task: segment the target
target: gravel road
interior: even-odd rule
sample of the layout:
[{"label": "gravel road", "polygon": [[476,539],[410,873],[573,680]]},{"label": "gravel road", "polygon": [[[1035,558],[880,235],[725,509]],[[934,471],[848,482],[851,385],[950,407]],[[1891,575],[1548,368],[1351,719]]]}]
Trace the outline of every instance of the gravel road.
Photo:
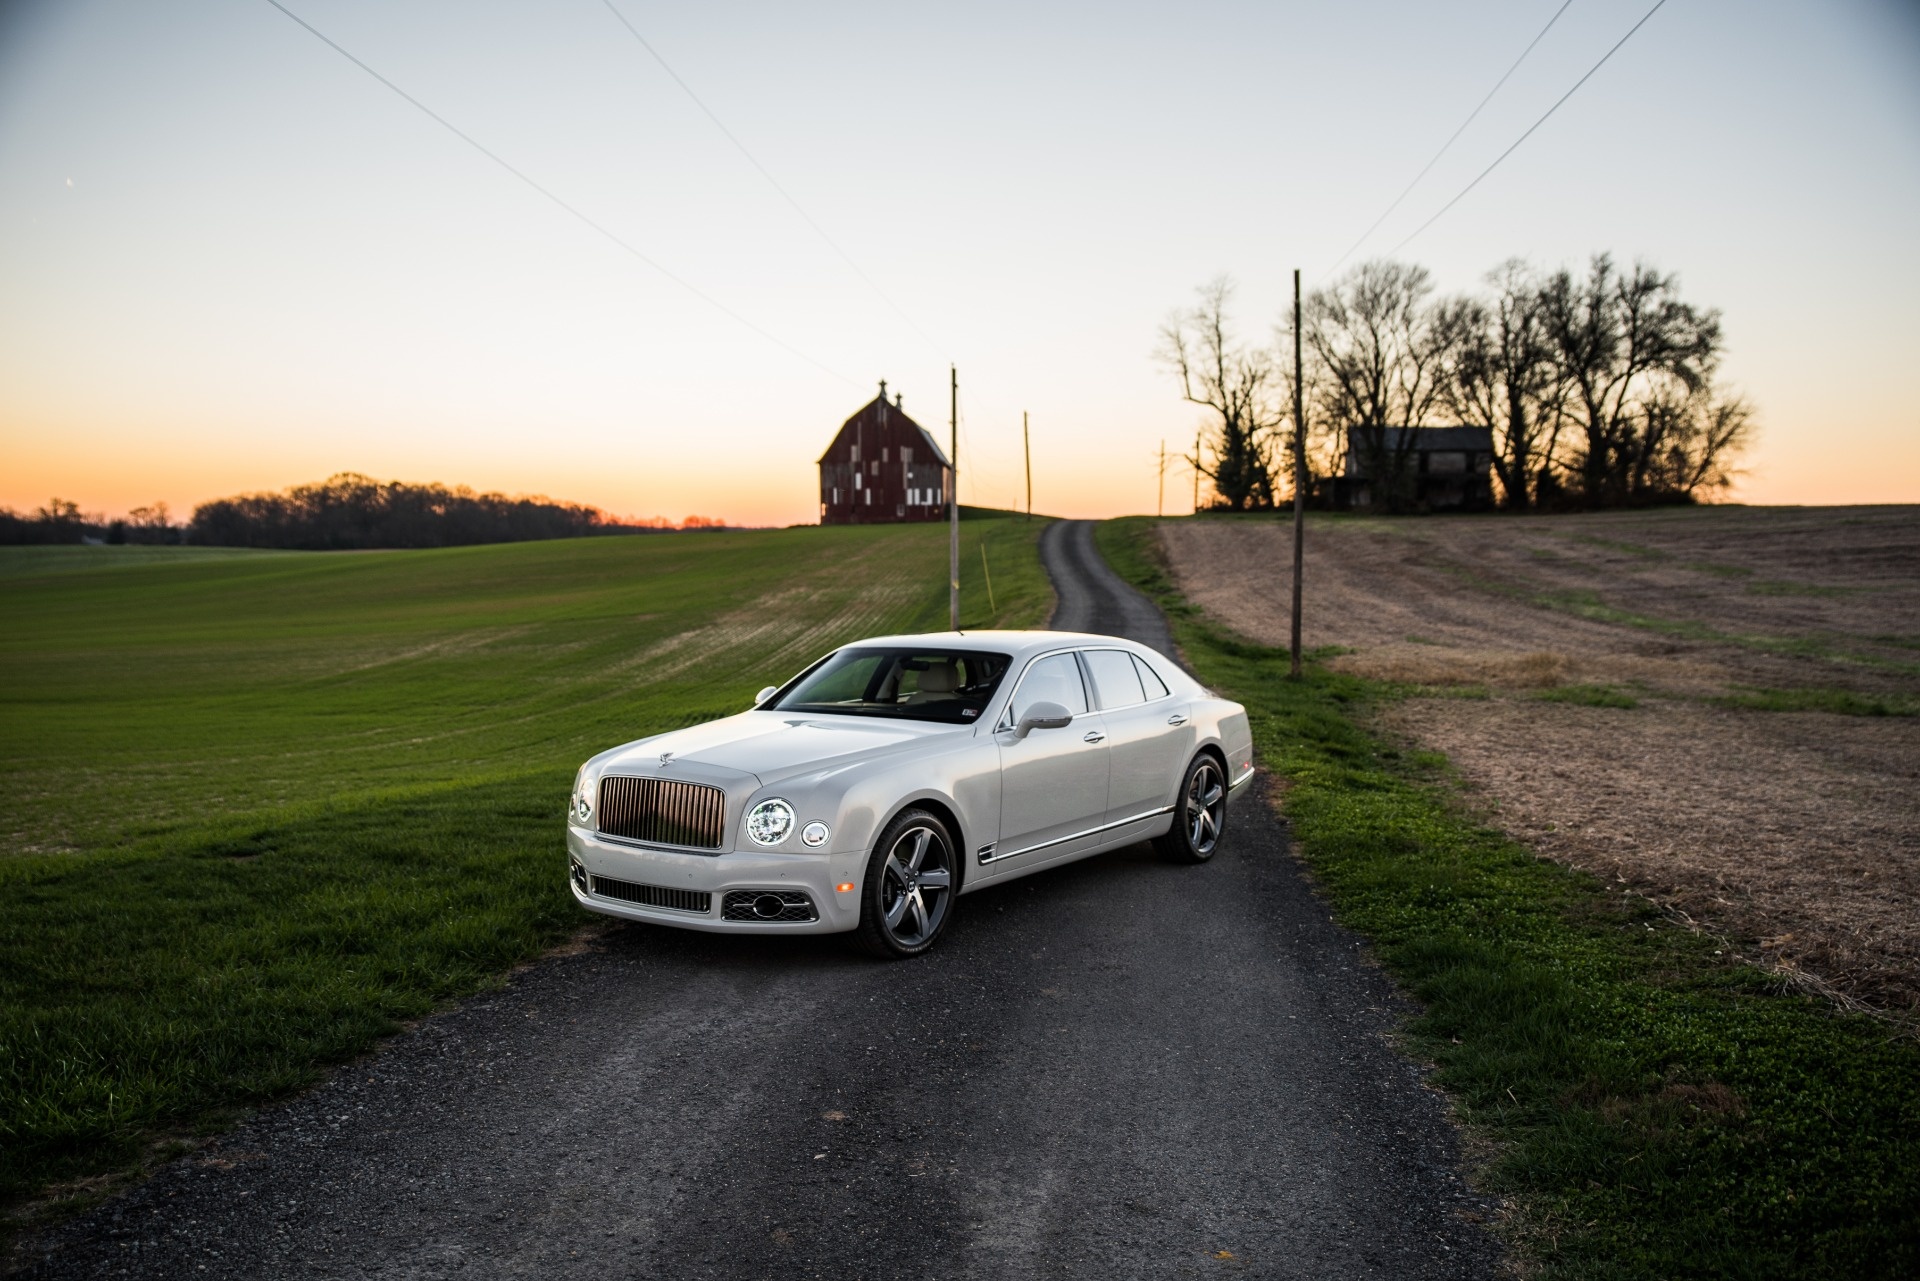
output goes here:
[{"label": "gravel road", "polygon": [[[1234,809],[1220,854],[1203,867],[1173,867],[1138,846],[967,897],[936,951],[904,964],[857,959],[836,940],[725,938],[619,924],[402,1036],[304,1096],[258,1114],[224,1138],[47,1237],[24,1262],[34,1277],[1040,1278],[1297,1277],[1465,1278],[1493,1275],[1498,1252],[1475,1222],[1491,1208],[1465,1188],[1439,1100],[1384,1039],[1402,1007],[1352,935],[1332,925],[1289,854],[1284,828],[1257,794]],[[1167,647],[1165,622],[1100,562],[1083,523],[1052,528],[1042,548],[1060,591],[1059,625],[1121,631]]]}]

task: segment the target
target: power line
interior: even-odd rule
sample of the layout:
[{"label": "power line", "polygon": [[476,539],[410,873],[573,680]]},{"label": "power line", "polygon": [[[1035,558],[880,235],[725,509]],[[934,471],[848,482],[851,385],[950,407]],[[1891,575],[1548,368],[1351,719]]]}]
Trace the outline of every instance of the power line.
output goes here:
[{"label": "power line", "polygon": [[1458,203],[1543,124],[1643,26],[1667,1],[1657,0],[1653,6],[1615,45],[1531,126],[1463,189],[1390,251],[1387,256],[1392,257]]},{"label": "power line", "polygon": [[839,380],[858,386],[852,379],[803,352],[693,285],[535,180],[368,65],[277,0],[265,1],[388,89],[589,228],[703,302],[792,355]]},{"label": "power line", "polygon": [[1442,157],[1510,78],[1574,1],[1566,0],[1456,130],[1375,221],[1321,277],[1331,275],[1382,225]]},{"label": "power line", "polygon": [[706,104],[611,0],[602,0],[604,5],[673,80],[710,121],[835,254],[898,316],[938,353],[941,348],[838,244]]}]

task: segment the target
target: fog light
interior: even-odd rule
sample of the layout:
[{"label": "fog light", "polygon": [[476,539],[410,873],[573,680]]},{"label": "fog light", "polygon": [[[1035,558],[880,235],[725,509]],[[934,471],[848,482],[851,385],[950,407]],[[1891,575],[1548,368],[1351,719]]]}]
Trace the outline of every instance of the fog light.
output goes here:
[{"label": "fog light", "polygon": [[829,828],[822,822],[812,822],[805,827],[800,835],[804,844],[810,847],[817,847],[825,843],[829,836]]}]

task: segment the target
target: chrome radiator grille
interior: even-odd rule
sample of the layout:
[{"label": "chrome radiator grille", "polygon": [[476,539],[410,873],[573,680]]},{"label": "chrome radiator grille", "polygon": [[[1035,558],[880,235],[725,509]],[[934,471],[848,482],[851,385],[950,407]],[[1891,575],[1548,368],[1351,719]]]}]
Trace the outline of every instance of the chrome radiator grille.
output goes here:
[{"label": "chrome radiator grille", "polygon": [[607,835],[654,843],[709,849],[722,848],[725,822],[725,793],[718,787],[672,780],[611,776],[600,781],[598,830]]}]

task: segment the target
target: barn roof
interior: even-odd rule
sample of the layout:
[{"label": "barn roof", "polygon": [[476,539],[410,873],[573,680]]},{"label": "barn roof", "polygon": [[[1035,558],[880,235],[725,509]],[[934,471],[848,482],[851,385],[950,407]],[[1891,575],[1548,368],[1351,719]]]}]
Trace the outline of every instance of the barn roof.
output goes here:
[{"label": "barn roof", "polygon": [[[882,383],[882,392],[846,420],[834,438],[835,442],[848,429],[865,417],[881,422],[881,414],[875,411],[883,411],[887,421],[897,418],[906,430],[917,434],[925,446],[942,466],[950,466],[950,460],[935,438],[908,415],[896,402],[887,401]],[[831,450],[831,441],[828,449],[816,462],[825,462]]]}]

